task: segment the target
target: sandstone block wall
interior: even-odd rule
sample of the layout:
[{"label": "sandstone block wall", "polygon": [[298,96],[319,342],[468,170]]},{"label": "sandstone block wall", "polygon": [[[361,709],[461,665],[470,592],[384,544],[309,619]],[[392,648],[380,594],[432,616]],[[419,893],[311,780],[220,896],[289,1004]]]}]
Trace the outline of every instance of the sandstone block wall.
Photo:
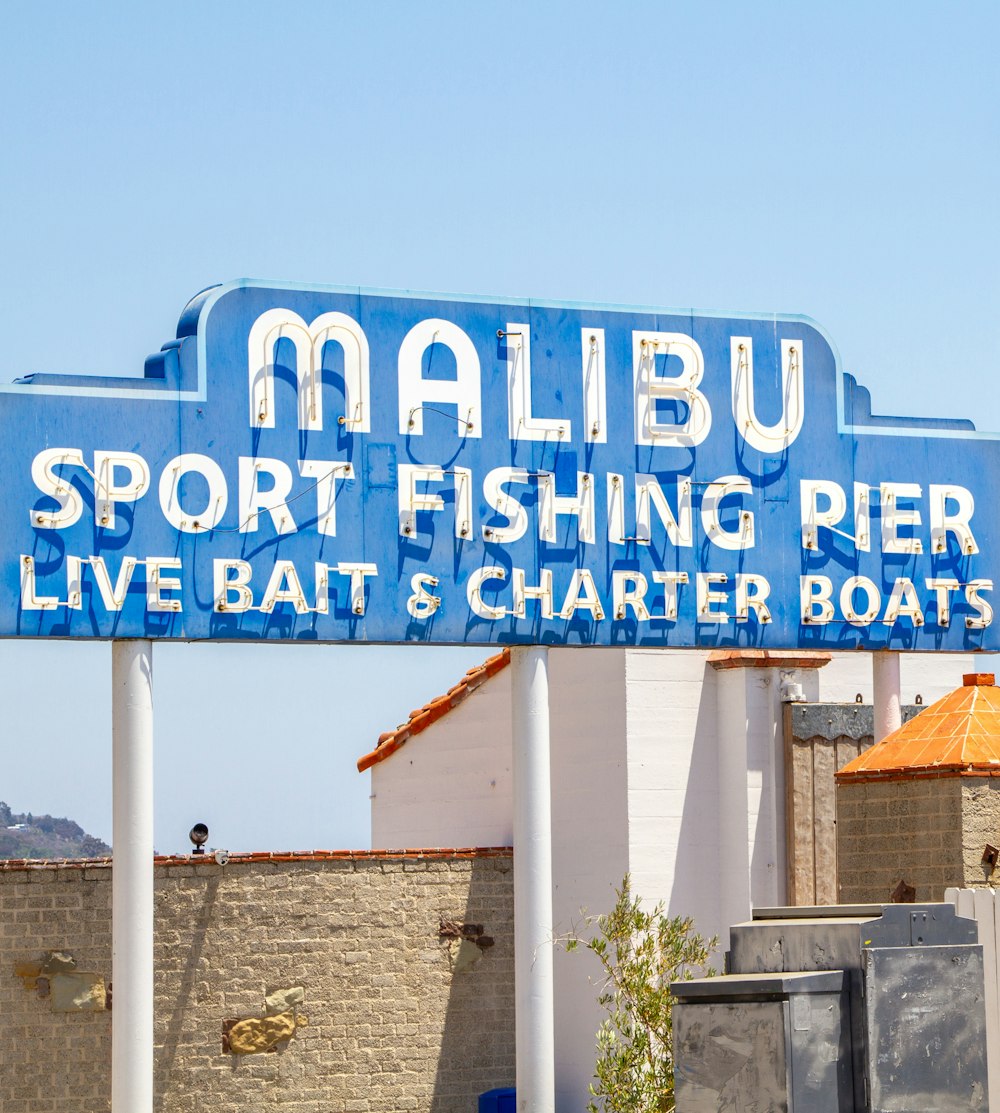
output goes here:
[{"label": "sandstone block wall", "polygon": [[[224,866],[173,859],[156,865],[156,1013],[155,1108],[164,1113],[254,1113],[278,1109],[292,1113],[376,1113],[400,1110],[468,1113],[481,1091],[514,1083],[513,898],[511,853],[499,851],[239,857]],[[108,864],[39,867],[6,863],[0,869],[0,1012],[5,1024],[0,1050],[3,1113],[97,1113],[110,1108],[111,1012],[54,1011],[52,995],[44,996],[14,969],[56,950],[72,955],[78,969],[111,978],[111,870]],[[290,989],[296,1034],[269,1052],[236,1056],[223,1050],[223,1024],[264,1016],[265,995]]]},{"label": "sandstone block wall", "polygon": [[886,902],[901,878],[916,889],[917,901],[943,901],[945,887],[964,884],[962,819],[963,799],[962,778],[932,778],[897,781],[848,782],[837,787],[837,853],[840,899],[844,903]]}]

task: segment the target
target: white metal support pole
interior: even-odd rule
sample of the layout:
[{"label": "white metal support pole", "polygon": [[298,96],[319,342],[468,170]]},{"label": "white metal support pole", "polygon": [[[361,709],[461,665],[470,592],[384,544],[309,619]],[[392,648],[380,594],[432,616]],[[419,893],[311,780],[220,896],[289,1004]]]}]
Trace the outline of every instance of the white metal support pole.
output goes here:
[{"label": "white metal support pole", "polygon": [[875,743],[879,742],[902,725],[901,708],[900,658],[897,651],[876,651],[873,655],[874,736]]},{"label": "white metal support pole", "polygon": [[550,745],[547,649],[538,647],[512,648],[513,798],[515,949],[516,1091],[517,1110],[529,1113],[553,1113],[555,1100]]},{"label": "white metal support pole", "polygon": [[112,642],[113,828],[112,986],[113,990],[112,1033],[112,1113],[153,1113],[153,759],[152,646],[150,640],[116,640]]}]

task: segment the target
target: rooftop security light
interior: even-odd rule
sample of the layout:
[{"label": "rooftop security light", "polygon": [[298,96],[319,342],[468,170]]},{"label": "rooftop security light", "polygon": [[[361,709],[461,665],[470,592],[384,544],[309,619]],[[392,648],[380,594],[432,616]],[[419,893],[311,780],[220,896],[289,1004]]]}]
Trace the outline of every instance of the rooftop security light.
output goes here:
[{"label": "rooftop security light", "polygon": [[203,823],[196,823],[189,832],[189,836],[190,840],[194,846],[193,854],[199,855],[205,853],[204,847],[209,835],[209,828]]}]

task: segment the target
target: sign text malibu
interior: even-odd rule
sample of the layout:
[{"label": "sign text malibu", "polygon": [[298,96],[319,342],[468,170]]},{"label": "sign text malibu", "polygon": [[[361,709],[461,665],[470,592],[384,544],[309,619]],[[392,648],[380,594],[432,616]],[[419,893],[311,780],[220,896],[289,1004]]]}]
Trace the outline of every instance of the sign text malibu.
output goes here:
[{"label": "sign text malibu", "polygon": [[142,383],[38,376],[0,398],[20,429],[39,429],[40,445],[10,444],[8,474],[26,478],[7,491],[17,545],[6,553],[4,634],[520,643],[993,648],[988,554],[996,526],[997,442],[976,435],[969,423],[872,418],[865,393],[840,368],[818,326],[801,318],[759,318],[363,293],[355,290],[288,290],[241,282],[201,294],[182,315],[178,338],[149,363]]}]

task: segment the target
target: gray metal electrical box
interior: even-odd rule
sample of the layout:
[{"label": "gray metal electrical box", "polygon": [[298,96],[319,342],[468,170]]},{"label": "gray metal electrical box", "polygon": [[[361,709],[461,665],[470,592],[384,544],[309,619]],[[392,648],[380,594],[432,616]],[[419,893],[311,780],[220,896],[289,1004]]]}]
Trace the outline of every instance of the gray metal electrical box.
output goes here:
[{"label": "gray metal electrical box", "polygon": [[673,990],[680,1000],[673,1009],[676,1109],[691,1113],[715,1113],[719,1110],[808,1110],[812,1113],[849,1113],[854,1110],[849,1035],[843,1021],[847,1013],[846,978],[843,970],[772,974],[733,975],[680,983]]},{"label": "gray metal electrical box", "polygon": [[[677,1113],[985,1113],[988,1108],[983,961],[975,921],[958,917],[950,904],[758,909],[752,921],[731,927],[727,976],[673,984]],[[837,978],[838,991],[815,980],[825,974]]]}]

